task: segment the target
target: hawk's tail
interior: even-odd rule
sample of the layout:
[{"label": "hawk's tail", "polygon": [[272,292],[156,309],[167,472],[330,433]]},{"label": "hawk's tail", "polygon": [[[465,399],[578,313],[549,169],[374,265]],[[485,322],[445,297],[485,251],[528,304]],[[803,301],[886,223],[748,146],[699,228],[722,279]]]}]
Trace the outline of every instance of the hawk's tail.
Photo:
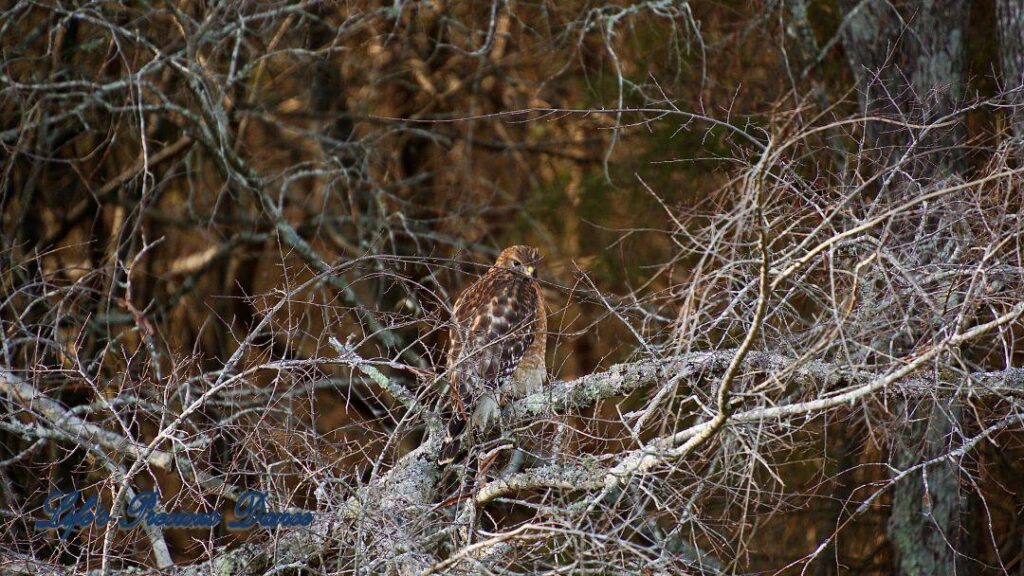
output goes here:
[{"label": "hawk's tail", "polygon": [[462,444],[463,433],[466,427],[466,419],[460,416],[454,416],[448,421],[447,428],[447,434],[440,450],[437,463],[440,467],[451,463],[459,456],[462,449]]}]

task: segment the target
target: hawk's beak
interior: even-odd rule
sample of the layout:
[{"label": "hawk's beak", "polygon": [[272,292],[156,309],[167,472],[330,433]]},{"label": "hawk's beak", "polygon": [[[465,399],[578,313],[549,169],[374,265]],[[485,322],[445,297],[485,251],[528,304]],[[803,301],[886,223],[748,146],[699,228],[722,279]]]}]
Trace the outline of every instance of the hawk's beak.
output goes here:
[{"label": "hawk's beak", "polygon": [[529,265],[525,268],[528,275],[533,276],[535,275],[535,266],[531,265]]}]

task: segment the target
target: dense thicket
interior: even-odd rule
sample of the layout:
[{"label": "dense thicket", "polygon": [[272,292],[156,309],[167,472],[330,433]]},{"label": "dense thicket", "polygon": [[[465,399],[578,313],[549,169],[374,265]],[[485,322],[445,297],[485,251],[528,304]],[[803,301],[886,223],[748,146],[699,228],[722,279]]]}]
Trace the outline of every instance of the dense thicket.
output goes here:
[{"label": "dense thicket", "polygon": [[[0,10],[0,573],[151,569],[233,573],[569,573],[1016,574],[1024,570],[1024,415],[1020,318],[1024,310],[1021,193],[1024,120],[1024,1],[779,0],[745,5],[677,2],[605,3],[41,2],[14,0]],[[485,454],[498,464],[438,469],[447,325],[454,296],[507,244],[537,245],[546,256],[541,274],[548,300],[550,390],[509,407]],[[231,511],[243,490],[265,491],[274,509],[304,508],[317,518],[312,528],[287,530],[81,529],[65,540],[33,526],[55,488],[96,496],[116,513],[138,492],[156,489],[166,510]],[[513,470],[507,440],[533,454]]]}]

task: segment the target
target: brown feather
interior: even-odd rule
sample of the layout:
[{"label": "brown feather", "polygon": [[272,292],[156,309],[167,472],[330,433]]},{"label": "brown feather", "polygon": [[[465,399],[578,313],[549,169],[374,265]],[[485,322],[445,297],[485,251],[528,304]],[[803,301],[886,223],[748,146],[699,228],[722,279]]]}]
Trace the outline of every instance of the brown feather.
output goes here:
[{"label": "brown feather", "polygon": [[454,438],[462,434],[468,422],[483,427],[496,411],[511,399],[529,393],[543,382],[545,373],[546,321],[541,288],[535,277],[540,258],[539,252],[528,246],[514,246],[504,250],[490,269],[462,293],[454,307],[448,361],[453,416],[449,423],[449,442],[443,451],[442,460],[451,455]]}]

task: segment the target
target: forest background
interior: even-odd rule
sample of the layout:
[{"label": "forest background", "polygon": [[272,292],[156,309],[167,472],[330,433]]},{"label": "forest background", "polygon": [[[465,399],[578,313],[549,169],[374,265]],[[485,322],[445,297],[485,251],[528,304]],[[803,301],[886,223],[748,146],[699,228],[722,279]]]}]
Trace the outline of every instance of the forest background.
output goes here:
[{"label": "forest background", "polygon": [[[1024,155],[1024,0],[649,2],[73,2],[12,0],[0,11],[0,572],[42,574],[74,570],[254,573],[1024,574],[1024,432],[1022,352],[1021,160]],[[453,489],[451,473],[434,466],[450,304],[506,244],[535,244],[546,256],[540,273],[548,304],[550,391],[512,407],[508,426],[550,448],[544,457],[507,477],[479,476]],[[95,494],[115,510],[139,490],[158,489],[166,509],[229,511],[244,488],[267,492],[275,507],[311,509],[319,520],[308,530],[83,529],[66,541],[33,526],[53,488]]]}]

